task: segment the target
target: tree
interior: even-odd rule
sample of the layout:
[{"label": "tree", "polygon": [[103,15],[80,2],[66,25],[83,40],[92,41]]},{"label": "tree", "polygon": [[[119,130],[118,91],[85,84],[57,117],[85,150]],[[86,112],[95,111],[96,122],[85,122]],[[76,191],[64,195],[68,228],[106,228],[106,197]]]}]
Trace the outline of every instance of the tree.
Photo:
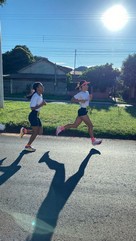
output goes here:
[{"label": "tree", "polygon": [[86,80],[91,82],[91,86],[92,85],[94,89],[98,89],[102,91],[104,91],[109,87],[113,87],[115,85],[116,77],[119,76],[119,70],[117,69],[113,69],[112,64],[108,64],[107,62],[107,64],[99,66],[96,66],[88,68],[88,70],[83,73],[82,78],[86,79]]},{"label": "tree", "polygon": [[30,51],[26,46],[17,45],[15,48],[10,51],[7,51],[7,52],[3,54],[3,73],[6,74],[16,73],[22,68],[29,65],[30,64],[36,61],[34,57]]},{"label": "tree", "polygon": [[125,61],[123,62],[121,71],[122,73],[122,79],[124,82],[124,87],[128,87],[129,91],[128,96],[129,94],[129,98],[134,99],[136,99],[136,54],[132,54],[134,55],[129,55]]},{"label": "tree", "polygon": [[6,0],[0,0],[0,5],[2,5],[6,3]]}]

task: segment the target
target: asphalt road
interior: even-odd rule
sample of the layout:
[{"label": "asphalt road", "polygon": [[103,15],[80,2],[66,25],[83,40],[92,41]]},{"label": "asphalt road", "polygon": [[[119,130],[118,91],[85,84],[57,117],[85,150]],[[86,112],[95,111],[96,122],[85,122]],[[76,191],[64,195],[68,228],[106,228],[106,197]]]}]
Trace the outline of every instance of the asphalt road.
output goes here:
[{"label": "asphalt road", "polygon": [[103,140],[103,143],[93,149],[89,139],[85,138],[53,137],[46,136],[38,137],[34,143],[34,147],[38,150],[34,153],[27,154],[22,150],[28,139],[28,135],[21,139],[16,135],[0,134],[0,170],[1,174],[0,179],[0,241],[23,241],[27,240],[34,241],[113,241],[136,241],[136,142],[123,140]]}]

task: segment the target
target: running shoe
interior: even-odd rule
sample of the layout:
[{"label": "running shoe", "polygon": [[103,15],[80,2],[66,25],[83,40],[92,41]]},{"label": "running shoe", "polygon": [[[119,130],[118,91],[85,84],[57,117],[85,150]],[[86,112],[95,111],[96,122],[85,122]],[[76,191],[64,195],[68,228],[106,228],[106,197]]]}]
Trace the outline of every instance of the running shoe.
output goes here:
[{"label": "running shoe", "polygon": [[62,132],[63,129],[62,126],[58,126],[56,130],[56,135],[58,136],[59,133]]},{"label": "running shoe", "polygon": [[36,150],[36,149],[30,146],[28,146],[26,145],[24,150],[28,151],[29,152],[35,152]]},{"label": "running shoe", "polygon": [[22,138],[25,133],[26,135],[26,130],[23,126],[20,130],[20,137]]},{"label": "running shoe", "polygon": [[94,139],[94,141],[92,141],[92,145],[95,145],[93,146],[98,145],[102,143],[102,139]]}]

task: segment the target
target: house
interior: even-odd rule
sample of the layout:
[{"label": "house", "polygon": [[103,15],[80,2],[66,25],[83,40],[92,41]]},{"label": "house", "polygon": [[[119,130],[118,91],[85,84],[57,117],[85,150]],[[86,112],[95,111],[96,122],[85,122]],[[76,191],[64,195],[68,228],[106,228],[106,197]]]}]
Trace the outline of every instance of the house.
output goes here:
[{"label": "house", "polygon": [[[76,71],[78,70],[72,71],[72,68],[58,65],[50,61],[46,58],[41,58],[41,59],[31,64],[20,70],[15,74],[11,74],[3,76],[4,88],[4,95],[7,96],[11,94],[17,94],[24,93],[24,95],[30,91],[34,82],[38,81],[42,82],[45,87],[45,95],[54,95],[69,96],[69,98],[74,95],[77,91],[75,88],[80,79],[82,75],[82,71]],[[104,92],[97,92],[93,91],[94,100],[95,99],[108,99],[109,97],[109,89],[108,89]],[[67,74],[70,73],[72,77],[72,83],[67,83]]]},{"label": "house", "polygon": [[26,91],[34,82],[38,81],[42,82],[45,87],[45,92],[46,94],[65,95],[67,92],[67,73],[69,73],[72,69],[68,67],[64,67],[56,64],[50,61],[46,58],[41,58],[41,59],[20,70],[15,74],[11,74],[4,76],[4,92],[5,94],[9,94],[26,93]]},{"label": "house", "polygon": [[70,73],[72,77],[72,80],[74,83],[79,82],[79,78],[82,76],[83,72],[81,71],[73,70],[72,69]]}]

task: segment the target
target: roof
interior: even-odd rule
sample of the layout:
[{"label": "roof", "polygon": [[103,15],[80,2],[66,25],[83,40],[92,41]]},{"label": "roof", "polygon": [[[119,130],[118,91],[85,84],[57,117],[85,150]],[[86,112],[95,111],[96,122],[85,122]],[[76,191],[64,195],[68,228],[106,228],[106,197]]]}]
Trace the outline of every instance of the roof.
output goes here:
[{"label": "roof", "polygon": [[33,67],[39,63],[41,62],[41,63],[45,62],[45,65],[47,63],[53,66],[58,68],[59,70],[64,72],[64,74],[70,73],[69,72],[73,69],[68,67],[57,65],[57,64],[50,61],[46,58],[41,58],[40,60],[36,61],[33,63],[19,70],[18,73],[21,73],[28,69],[32,68]]}]

